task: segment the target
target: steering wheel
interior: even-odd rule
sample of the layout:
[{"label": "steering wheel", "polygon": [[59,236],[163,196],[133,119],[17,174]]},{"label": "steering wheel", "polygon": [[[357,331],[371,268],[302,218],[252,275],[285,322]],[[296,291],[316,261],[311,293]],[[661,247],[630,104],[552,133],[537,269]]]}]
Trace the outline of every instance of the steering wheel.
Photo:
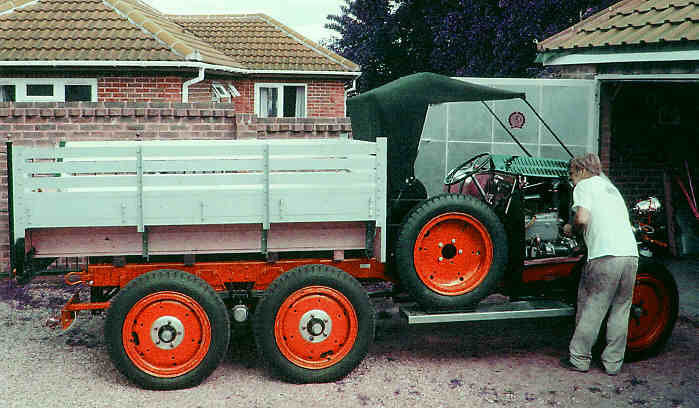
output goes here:
[{"label": "steering wheel", "polygon": [[464,162],[449,172],[444,179],[444,184],[449,185],[459,182],[469,175],[479,171],[491,162],[490,157],[490,153],[482,153]]}]

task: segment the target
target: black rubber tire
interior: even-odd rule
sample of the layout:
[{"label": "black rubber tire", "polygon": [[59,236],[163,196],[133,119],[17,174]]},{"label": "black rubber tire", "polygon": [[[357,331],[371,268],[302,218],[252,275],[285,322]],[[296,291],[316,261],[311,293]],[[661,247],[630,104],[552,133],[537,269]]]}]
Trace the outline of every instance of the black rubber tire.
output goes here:
[{"label": "black rubber tire", "polygon": [[[268,288],[256,308],[253,320],[253,328],[259,357],[269,371],[288,381],[296,383],[318,383],[335,381],[347,375],[364,359],[374,338],[375,320],[375,310],[365,290],[355,278],[341,270],[332,266],[315,264],[296,267],[277,278]],[[351,303],[357,318],[357,334],[354,344],[348,353],[333,365],[322,368],[305,368],[289,360],[282,352],[277,343],[275,328],[280,308],[289,297],[301,290],[312,286],[328,287],[340,292]]]},{"label": "black rubber tire", "polygon": [[[110,357],[117,369],[134,383],[146,389],[165,390],[188,388],[199,384],[212,373],[222,360],[227,352],[230,335],[230,322],[226,307],[221,299],[207,282],[189,273],[177,270],[157,270],[142,275],[134,279],[118,292],[107,311],[105,326],[105,339]],[[209,348],[202,360],[196,367],[178,377],[166,378],[153,375],[138,368],[127,355],[122,338],[122,329],[127,315],[140,300],[149,295],[167,291],[174,292],[188,296],[200,305],[208,317],[211,329],[210,334],[211,340]]]},{"label": "black rubber tire", "polygon": [[[637,361],[649,358],[658,354],[663,348],[672,334],[678,316],[679,304],[679,297],[677,285],[674,278],[664,265],[652,260],[641,257],[639,260],[639,267],[636,280],[636,290],[642,285],[650,284],[654,287],[653,294],[664,291],[668,296],[661,296],[657,298],[667,312],[667,318],[658,321],[658,333],[652,342],[641,347],[632,348],[630,339],[625,356],[625,360],[630,361]],[[630,317],[629,326],[635,324],[632,308],[632,316]],[[635,304],[631,307],[642,306]],[[660,286],[656,288],[656,284]]]},{"label": "black rubber tire", "polygon": [[[484,203],[474,197],[456,194],[446,194],[436,196],[426,201],[414,209],[408,216],[401,229],[396,247],[396,261],[401,285],[426,309],[461,309],[471,307],[487,296],[491,294],[499,281],[503,279],[508,259],[508,238],[502,223],[496,214]],[[493,251],[492,261],[485,277],[479,285],[466,293],[455,295],[449,295],[441,294],[431,289],[422,281],[417,272],[414,261],[414,248],[418,237],[423,227],[436,217],[448,213],[466,214],[476,219],[484,226],[490,237]],[[468,270],[463,273],[468,274]]]}]

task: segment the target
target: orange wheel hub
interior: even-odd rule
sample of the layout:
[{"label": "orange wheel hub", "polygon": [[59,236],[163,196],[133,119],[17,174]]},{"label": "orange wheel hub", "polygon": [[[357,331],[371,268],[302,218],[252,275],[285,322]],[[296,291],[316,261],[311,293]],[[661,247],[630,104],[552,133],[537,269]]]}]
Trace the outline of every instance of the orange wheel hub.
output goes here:
[{"label": "orange wheel hub", "polygon": [[636,281],[636,285],[634,289],[629,325],[627,343],[627,348],[631,350],[643,350],[652,346],[658,339],[669,322],[671,317],[669,308],[666,306],[671,295],[667,287],[661,280],[649,275],[639,275]]},{"label": "orange wheel hub", "polygon": [[357,338],[358,330],[358,318],[350,301],[340,292],[332,288],[323,286],[309,286],[292,293],[281,305],[276,315],[274,333],[277,346],[286,359],[297,366],[309,369],[322,369],[332,366],[342,360],[352,349]]},{"label": "orange wheel hub", "polygon": [[205,310],[191,297],[175,292],[165,291],[151,294],[141,299],[131,308],[124,321],[122,332],[123,346],[130,360],[141,370],[154,376],[168,378],[182,375],[196,368],[206,356],[211,343],[211,325]]},{"label": "orange wheel hub", "polygon": [[493,260],[493,245],[490,235],[483,224],[475,218],[467,214],[459,213],[446,213],[435,217],[423,226],[419,233],[414,246],[413,256],[415,269],[422,282],[433,291],[443,295],[454,296],[468,293],[480,285],[487,275]]}]

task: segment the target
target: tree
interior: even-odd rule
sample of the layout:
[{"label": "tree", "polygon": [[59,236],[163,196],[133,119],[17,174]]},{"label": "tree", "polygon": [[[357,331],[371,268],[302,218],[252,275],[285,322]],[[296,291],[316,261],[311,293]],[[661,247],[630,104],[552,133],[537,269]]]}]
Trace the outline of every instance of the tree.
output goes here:
[{"label": "tree", "polygon": [[361,65],[363,74],[359,86],[364,91],[410,73],[428,71],[455,76],[499,76],[522,77],[535,76],[542,68],[534,63],[536,55],[535,40],[542,40],[568,27],[594,11],[612,4],[613,0],[361,0],[346,0],[340,15],[329,15],[327,27],[336,31],[342,36],[328,44],[331,49]]}]

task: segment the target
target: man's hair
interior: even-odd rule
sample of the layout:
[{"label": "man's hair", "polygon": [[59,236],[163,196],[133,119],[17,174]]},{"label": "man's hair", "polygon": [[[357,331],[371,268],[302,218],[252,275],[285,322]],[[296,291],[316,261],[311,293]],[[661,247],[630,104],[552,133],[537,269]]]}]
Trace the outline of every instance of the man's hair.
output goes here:
[{"label": "man's hair", "polygon": [[588,154],[571,159],[569,163],[569,169],[573,171],[586,170],[594,176],[600,175],[602,171],[600,159],[596,154],[592,153],[588,153]]}]

